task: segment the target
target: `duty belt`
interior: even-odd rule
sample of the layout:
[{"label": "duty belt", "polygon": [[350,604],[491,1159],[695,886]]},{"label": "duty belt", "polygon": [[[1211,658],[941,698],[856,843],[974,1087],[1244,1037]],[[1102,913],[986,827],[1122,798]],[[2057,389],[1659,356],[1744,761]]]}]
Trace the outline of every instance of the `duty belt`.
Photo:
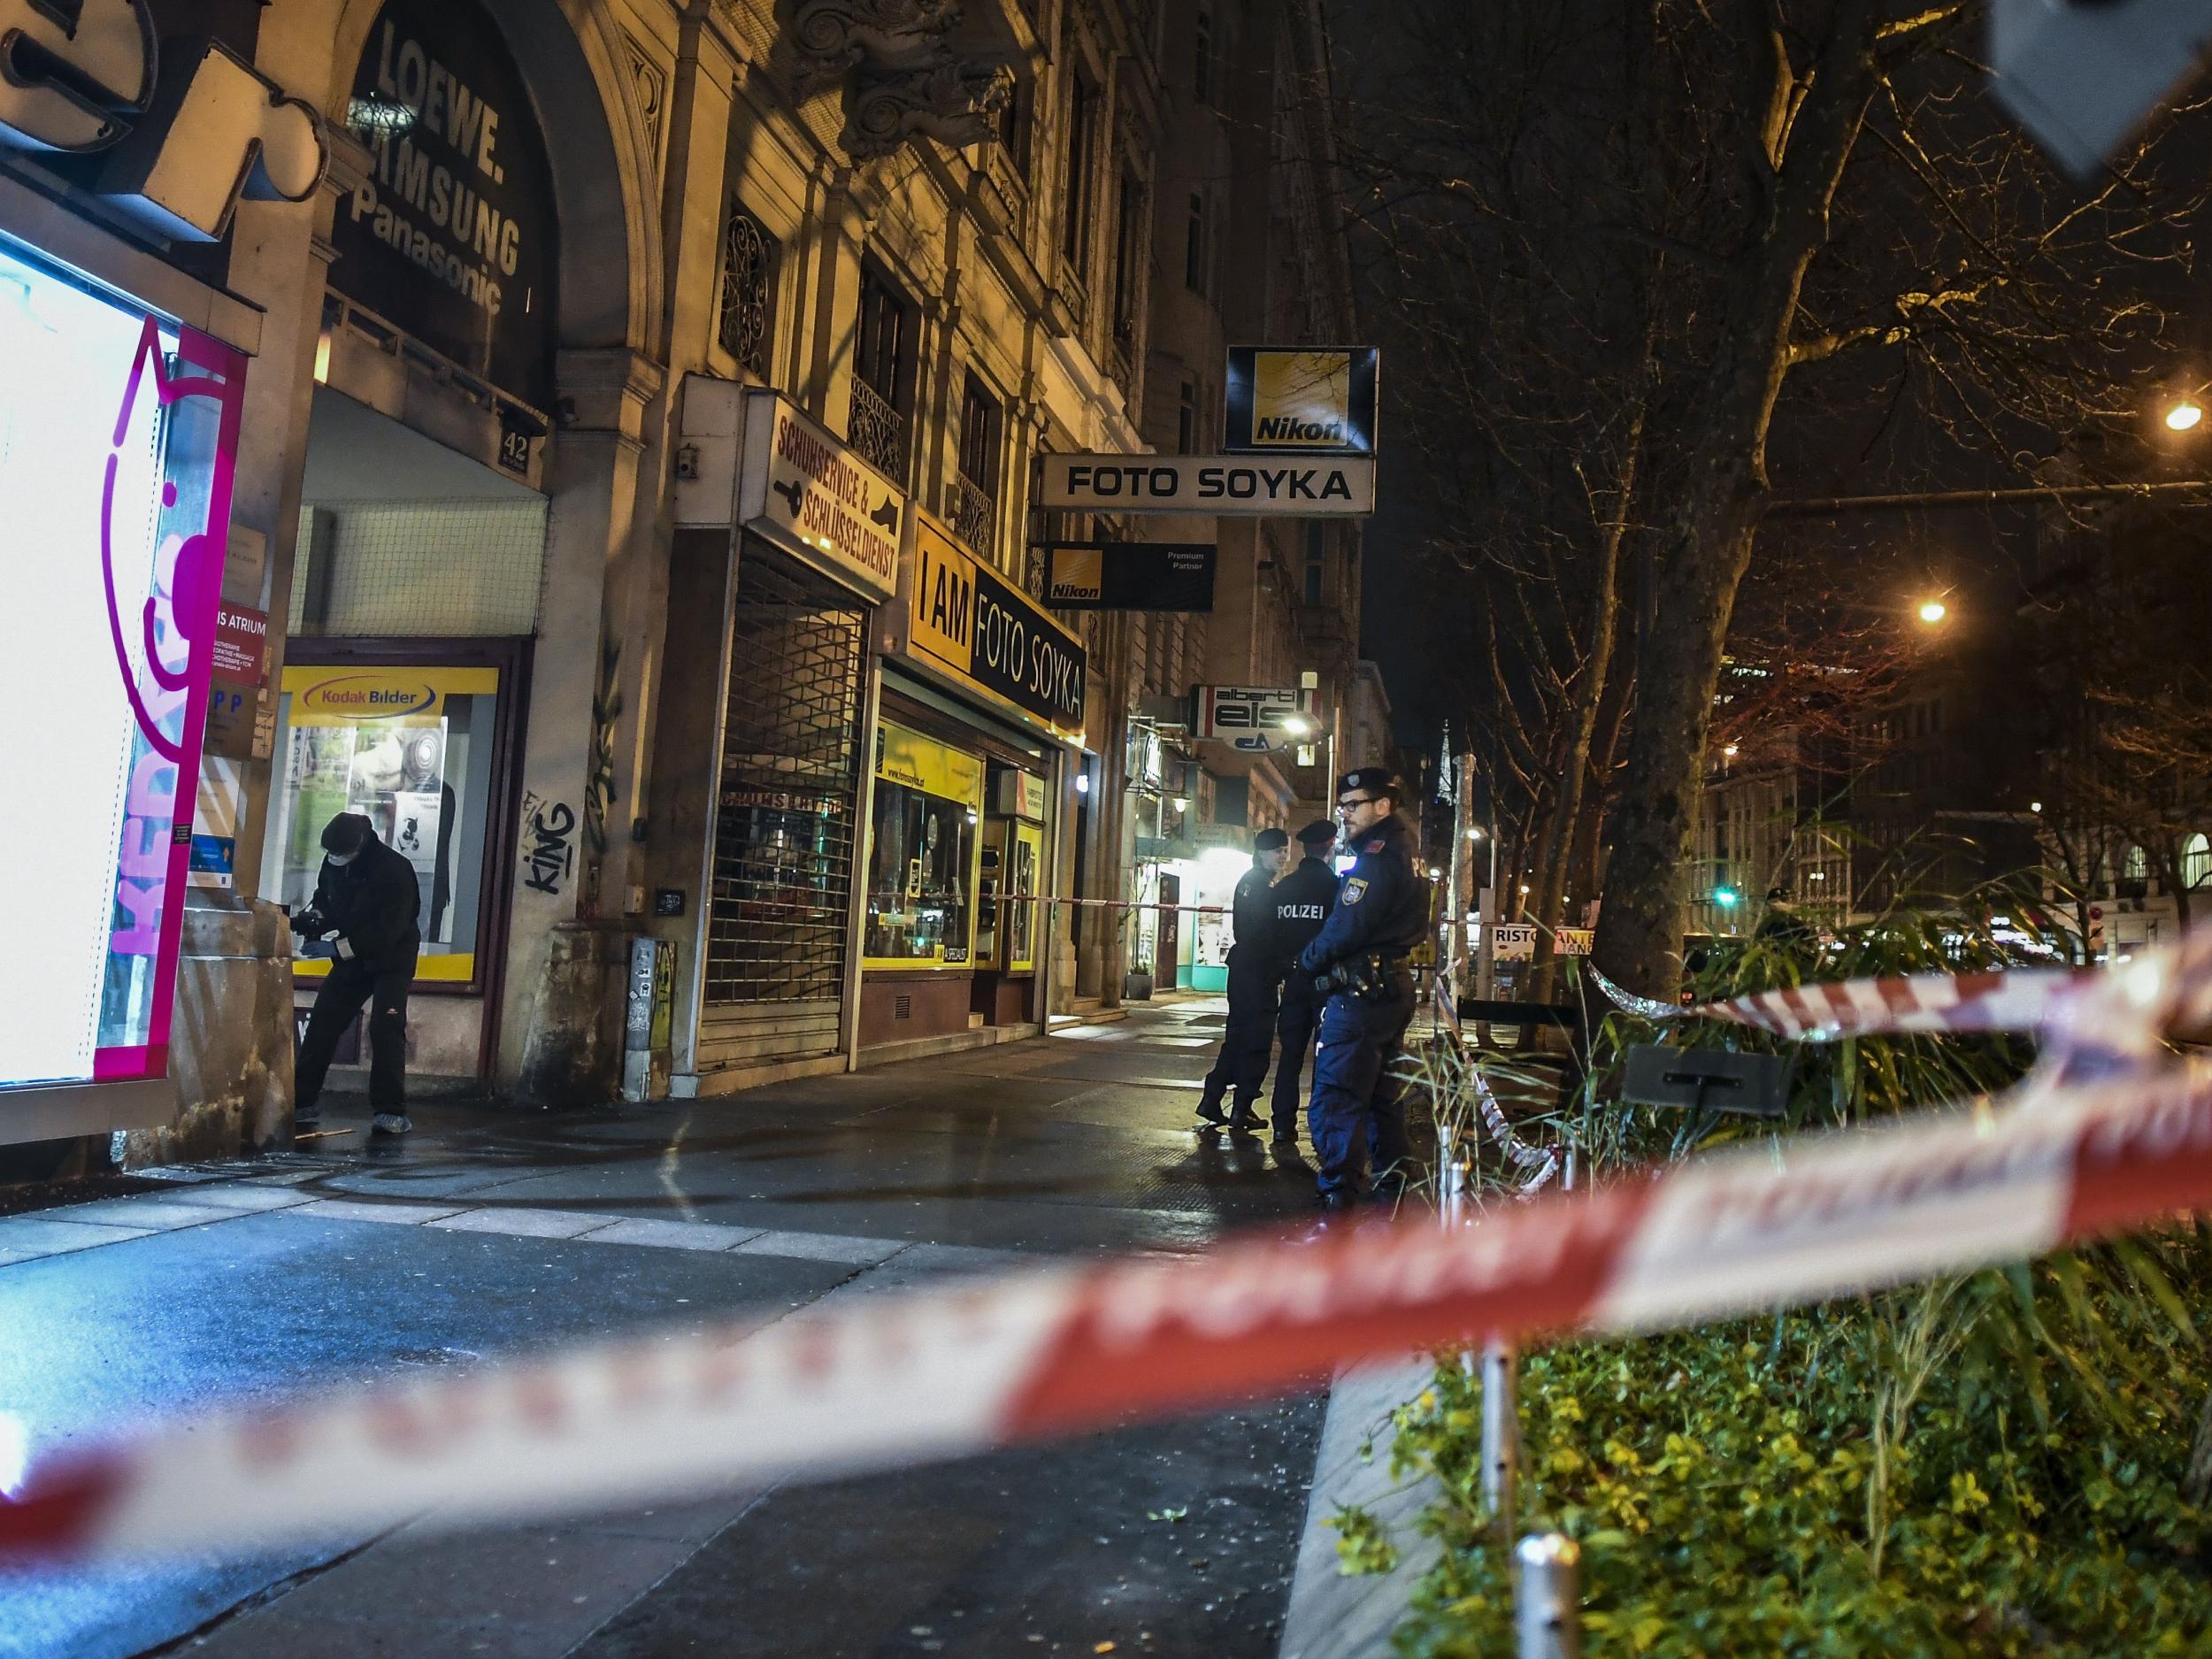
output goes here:
[{"label": "duty belt", "polygon": [[1345,994],[1361,1001],[1379,1001],[1396,992],[1407,974],[1403,957],[1372,952],[1339,960],[1314,978],[1314,987],[1318,995]]}]

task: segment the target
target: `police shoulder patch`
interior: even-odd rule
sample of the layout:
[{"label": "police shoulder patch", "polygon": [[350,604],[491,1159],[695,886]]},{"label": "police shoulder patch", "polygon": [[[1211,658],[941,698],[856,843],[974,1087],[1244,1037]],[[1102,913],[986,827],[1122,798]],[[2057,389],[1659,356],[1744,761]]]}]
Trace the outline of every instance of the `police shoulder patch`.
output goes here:
[{"label": "police shoulder patch", "polygon": [[1364,850],[1369,853],[1381,853],[1385,849],[1386,844],[1384,839],[1379,838],[1367,842]]},{"label": "police shoulder patch", "polygon": [[1339,902],[1348,905],[1359,902],[1367,890],[1367,880],[1357,877],[1348,877],[1346,881]]}]

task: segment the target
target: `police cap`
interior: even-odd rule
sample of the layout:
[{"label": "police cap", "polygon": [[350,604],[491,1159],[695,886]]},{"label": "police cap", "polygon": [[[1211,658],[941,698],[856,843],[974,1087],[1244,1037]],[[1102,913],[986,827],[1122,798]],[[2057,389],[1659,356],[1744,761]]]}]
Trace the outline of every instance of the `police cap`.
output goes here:
[{"label": "police cap", "polygon": [[1348,793],[1360,793],[1379,797],[1386,797],[1395,803],[1401,799],[1401,788],[1397,780],[1388,768],[1382,766],[1365,766],[1345,773],[1339,781],[1336,791],[1340,796]]},{"label": "police cap", "polygon": [[1319,847],[1333,841],[1336,837],[1336,826],[1328,819],[1317,819],[1310,823],[1298,832],[1296,839],[1303,845],[1309,847]]},{"label": "police cap", "polygon": [[1284,831],[1279,828],[1267,828],[1259,832],[1254,838],[1254,847],[1256,851],[1263,853],[1275,851],[1287,846],[1289,838]]}]

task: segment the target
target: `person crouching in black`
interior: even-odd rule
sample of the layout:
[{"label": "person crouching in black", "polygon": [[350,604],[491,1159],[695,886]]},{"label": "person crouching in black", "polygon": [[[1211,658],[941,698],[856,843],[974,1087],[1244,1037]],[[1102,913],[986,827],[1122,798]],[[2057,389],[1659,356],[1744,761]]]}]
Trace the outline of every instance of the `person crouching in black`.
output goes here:
[{"label": "person crouching in black", "polygon": [[[1273,941],[1274,913],[1271,888],[1287,861],[1288,837],[1281,829],[1269,828],[1255,836],[1252,868],[1240,878],[1232,900],[1233,941],[1226,957],[1228,1017],[1219,1058],[1205,1079],[1196,1114],[1202,1126],[1248,1133],[1257,1123],[1254,1110],[1268,1066],[1272,1042],[1281,961]],[[1233,1114],[1225,1120],[1220,1108],[1223,1094],[1233,1087]]]},{"label": "person crouching in black", "polygon": [[320,835],[326,855],[311,904],[290,919],[293,930],[306,939],[333,941],[333,965],[318,993],[296,1058],[295,1127],[310,1130],[319,1123],[319,1095],[339,1039],[364,1004],[369,1002],[370,1089],[373,1132],[398,1135],[412,1127],[405,1113],[405,1014],[420,943],[417,922],[420,894],[412,864],[378,839],[367,817],[346,812],[332,818]]}]

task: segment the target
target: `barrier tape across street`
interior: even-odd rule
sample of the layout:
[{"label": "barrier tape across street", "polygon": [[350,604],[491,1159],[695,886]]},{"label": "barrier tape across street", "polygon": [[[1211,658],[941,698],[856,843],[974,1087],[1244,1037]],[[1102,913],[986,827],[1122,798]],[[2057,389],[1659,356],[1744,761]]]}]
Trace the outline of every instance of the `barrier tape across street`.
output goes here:
[{"label": "barrier tape across street", "polygon": [[[2032,1089],[2034,1110],[1932,1113],[1893,1125],[1718,1154],[1580,1193],[1544,1194],[1448,1231],[1423,1219],[1334,1232],[1312,1243],[1248,1234],[1198,1256],[1036,1270],[971,1286],[870,1298],[759,1325],[639,1337],[482,1369],[183,1418],[45,1457],[0,1509],[0,1560],[250,1551],[363,1532],[421,1516],[454,1526],[683,1498],[735,1484],[844,1473],[968,1453],[1316,1384],[1340,1364],[1420,1348],[1570,1332],[1645,1332],[2011,1260],[2140,1225],[2212,1199],[2212,1065],[2171,1057],[2100,1080]],[[2212,937],[2047,997],[2018,1000],[2047,1032],[2095,1013],[2099,1053],[2151,1053],[2172,1022],[2212,1006]],[[1962,995],[1947,1003],[1958,1030],[2009,1003]]]}]

